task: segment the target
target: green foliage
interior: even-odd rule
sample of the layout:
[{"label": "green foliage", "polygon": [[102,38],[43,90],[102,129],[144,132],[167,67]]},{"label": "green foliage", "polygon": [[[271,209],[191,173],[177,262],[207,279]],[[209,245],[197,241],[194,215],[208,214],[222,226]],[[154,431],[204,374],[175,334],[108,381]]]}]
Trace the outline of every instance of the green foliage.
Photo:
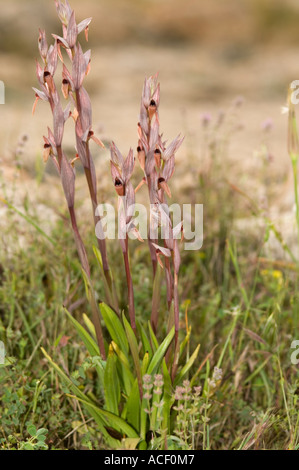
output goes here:
[{"label": "green foliage", "polygon": [[[79,401],[83,403],[102,430],[108,445],[116,448],[120,448],[120,442],[116,440],[114,436],[125,434],[127,438],[139,438],[142,448],[146,447],[146,436],[148,432],[157,433],[161,432],[160,425],[165,425],[163,432],[171,433],[170,426],[171,420],[166,417],[171,415],[171,391],[172,387],[168,369],[171,365],[166,365],[165,356],[174,338],[174,326],[156,350],[151,359],[148,352],[141,354],[137,339],[129,323],[124,315],[121,322],[115,312],[103,302],[100,307],[105,324],[111,336],[111,340],[106,361],[101,361],[101,367],[95,366],[101,385],[104,402],[104,406],[101,410],[95,403],[93,399],[81,391],[74,379],[74,374],[69,378],[43,349],[43,353],[54,368],[63,382]],[[153,400],[155,413],[149,413],[148,407],[149,403],[146,390],[147,377],[159,377],[159,371],[164,374],[167,386],[164,391],[164,380],[163,379]],[[97,348],[93,347],[93,340],[91,335],[66,311],[68,317],[76,329],[78,334],[86,346],[91,358],[99,360]],[[198,355],[199,346],[190,359],[181,368],[178,378],[177,383],[181,381],[189,370]],[[143,329],[143,340],[148,346],[151,342]],[[85,374],[81,367],[76,376],[85,379]],[[164,398],[159,400],[163,392]],[[154,333],[150,331],[153,338]],[[157,339],[154,344],[158,344]]]}]

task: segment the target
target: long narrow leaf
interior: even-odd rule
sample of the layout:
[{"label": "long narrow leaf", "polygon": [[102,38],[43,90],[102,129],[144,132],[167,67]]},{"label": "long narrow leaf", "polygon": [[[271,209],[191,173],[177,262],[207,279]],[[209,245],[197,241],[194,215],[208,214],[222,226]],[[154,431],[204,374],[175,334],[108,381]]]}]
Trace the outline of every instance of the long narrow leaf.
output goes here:
[{"label": "long narrow leaf", "polygon": [[175,379],[174,384],[175,386],[180,383],[184,376],[185,376],[192,366],[196,359],[197,358],[200,347],[200,345],[198,345],[194,352],[188,361],[178,374]]},{"label": "long narrow leaf", "polygon": [[109,435],[106,430],[107,422],[104,415],[99,414],[94,408],[95,406],[91,401],[71,380],[53,360],[46,352],[43,348],[41,348],[42,352],[48,361],[55,370],[62,381],[72,392],[75,396],[75,398],[82,401],[86,405],[86,409],[93,418],[99,427],[108,444],[114,447],[119,443]]},{"label": "long narrow leaf", "polygon": [[112,339],[120,348],[125,355],[129,354],[128,353],[129,347],[128,342],[125,331],[118,317],[115,313],[109,306],[104,303],[101,303],[100,306],[101,313],[104,320],[106,326]]},{"label": "long narrow leaf", "polygon": [[140,397],[142,396],[142,385],[141,370],[139,356],[137,340],[133,330],[131,327],[124,314],[123,315],[123,321],[125,328],[126,334],[129,344],[134,364],[138,382],[139,387]]},{"label": "long narrow leaf", "polygon": [[112,346],[110,344],[108,355],[104,376],[104,388],[106,409],[114,414],[118,416],[119,414],[120,388],[116,365],[117,360],[117,356],[116,356]]},{"label": "long narrow leaf", "polygon": [[155,353],[159,346],[159,344],[155,335],[152,329],[150,322],[148,322],[148,327],[149,329],[151,342],[153,351],[154,351]]},{"label": "long narrow leaf", "polygon": [[175,330],[174,326],[161,344],[158,348],[153,357],[148,368],[147,373],[150,374],[154,374],[157,370],[161,363],[166,353],[168,348],[172,341],[174,337],[175,331]]},{"label": "long narrow leaf", "polygon": [[122,371],[122,378],[125,388],[126,394],[128,394],[131,392],[131,388],[135,380],[135,379],[131,371],[131,367],[130,363],[128,359],[121,350],[117,344],[112,341],[111,344],[115,352],[116,353],[123,368]]},{"label": "long narrow leaf", "polygon": [[100,352],[98,346],[94,340],[81,324],[76,320],[73,317],[67,310],[68,309],[64,309],[65,312],[71,322],[74,326],[79,336],[83,342],[91,356],[100,356]]},{"label": "long narrow leaf", "polygon": [[139,432],[140,428],[140,397],[137,378],[133,385],[130,396],[128,397],[127,404],[127,419],[126,419],[129,424],[133,426],[136,431]]},{"label": "long narrow leaf", "polygon": [[87,405],[95,411],[100,416],[101,416],[107,420],[110,424],[110,425],[120,429],[120,430],[130,438],[137,438],[139,437],[136,431],[128,424],[121,418],[108,411],[100,409],[96,405],[92,404],[90,404],[83,399],[75,397],[78,399],[78,400]]},{"label": "long narrow leaf", "polygon": [[141,324],[137,321],[136,323],[139,334],[140,335],[143,348],[143,352],[144,354],[148,353],[149,355],[149,359],[151,360],[153,355],[153,351],[149,340],[144,329]]}]

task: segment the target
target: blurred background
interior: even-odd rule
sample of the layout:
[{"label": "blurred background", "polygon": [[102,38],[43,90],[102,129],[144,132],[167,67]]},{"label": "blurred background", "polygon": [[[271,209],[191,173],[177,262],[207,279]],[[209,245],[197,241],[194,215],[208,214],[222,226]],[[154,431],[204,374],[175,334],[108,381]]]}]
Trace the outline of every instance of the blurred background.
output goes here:
[{"label": "blurred background", "polygon": [[[186,136],[185,146],[178,156],[178,164],[184,164],[188,148],[193,147],[190,170],[201,166],[202,135],[201,130],[203,116],[216,121],[238,96],[244,97],[243,109],[238,120],[240,130],[231,145],[231,157],[248,167],[256,168],[256,160],[252,157],[263,141],[265,122],[271,123],[271,157],[280,172],[287,172],[289,167],[286,149],[286,117],[281,114],[281,108],[285,103],[287,87],[292,80],[299,78],[299,3],[295,0],[111,0],[72,0],[71,4],[76,11],[77,22],[87,17],[93,17],[88,45],[82,35],[83,48],[92,48],[92,68],[85,85],[92,98],[95,129],[101,138],[107,141],[114,139],[123,151],[136,146],[136,125],[138,118],[140,98],[144,77],[158,71],[160,75],[162,99],[160,111],[162,128],[167,138],[172,138],[182,131]],[[10,165],[16,157],[15,148],[24,132],[28,137],[26,145],[26,158],[22,158],[22,164],[28,172],[34,175],[41,154],[42,136],[51,120],[47,105],[39,102],[35,116],[30,115],[34,98],[31,86],[38,86],[35,74],[35,60],[38,56],[37,44],[38,28],[46,29],[49,42],[53,33],[60,34],[60,27],[53,0],[1,0],[0,31],[0,78],[6,85],[6,104],[0,107],[1,118],[0,135],[0,157],[4,165]],[[66,138],[72,146],[72,135],[67,134]],[[100,150],[95,148],[96,157]]]}]

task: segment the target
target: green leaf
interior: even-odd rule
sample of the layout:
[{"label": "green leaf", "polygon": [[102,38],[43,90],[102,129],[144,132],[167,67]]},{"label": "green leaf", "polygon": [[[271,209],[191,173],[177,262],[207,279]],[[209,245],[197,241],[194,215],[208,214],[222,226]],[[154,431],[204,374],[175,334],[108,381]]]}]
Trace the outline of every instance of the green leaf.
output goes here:
[{"label": "green leaf", "polygon": [[152,349],[155,353],[159,346],[157,339],[152,329],[150,322],[148,322],[148,326],[150,334]]},{"label": "green leaf", "polygon": [[92,314],[92,321],[94,325],[96,334],[97,341],[100,351],[102,359],[106,357],[106,351],[104,338],[101,324],[99,307],[95,297],[95,294],[93,286],[89,278],[83,268],[81,270],[86,292],[86,296],[89,302],[91,308]]},{"label": "green leaf", "polygon": [[128,359],[116,343],[112,341],[111,344],[114,350],[118,357],[122,367],[121,372],[121,378],[124,385],[125,391],[128,396],[131,392],[132,384],[133,384],[135,379],[131,371],[131,366]]},{"label": "green leaf", "polygon": [[[111,447],[117,447],[119,442],[111,437],[106,430],[106,427],[109,421],[108,419],[110,416],[109,412],[105,412],[94,405],[90,399],[79,389],[63,371],[53,360],[46,352],[43,348],[41,348],[42,352],[47,359],[50,364],[56,371],[58,375],[63,382],[72,392],[77,400],[81,401],[85,404],[86,408],[89,413],[93,418],[99,427],[100,430],[107,442]],[[133,436],[127,436],[130,437],[138,437],[135,435]]]},{"label": "green leaf", "polygon": [[147,373],[151,375],[155,373],[160,365],[166,353],[168,348],[174,338],[175,330],[174,326],[161,344],[158,348],[153,357],[148,368]]},{"label": "green leaf", "polygon": [[[64,309],[68,317],[74,326],[79,336],[83,342],[87,349],[91,357],[99,357],[100,353],[99,348],[97,344],[93,338],[78,321],[74,319],[72,315],[65,309]],[[103,380],[104,369],[105,363],[99,358],[99,360],[95,366],[99,378],[102,384]]]},{"label": "green leaf", "polygon": [[137,379],[136,379],[133,385],[130,396],[128,397],[127,404],[127,414],[126,419],[129,424],[133,426],[136,431],[139,432],[140,426],[140,397],[138,383]]},{"label": "green leaf", "polygon": [[88,351],[91,356],[99,356],[100,354],[99,348],[95,341],[94,340],[81,324],[76,320],[73,317],[67,310],[68,309],[64,309],[65,312],[72,323],[74,325],[77,332],[86,347]]},{"label": "green leaf", "polygon": [[24,448],[24,450],[34,450],[34,446],[30,443],[25,443]]},{"label": "green leaf", "polygon": [[101,254],[99,250],[96,246],[93,246],[93,250],[99,265],[100,270],[102,279],[104,286],[105,293],[107,300],[108,303],[118,312],[119,310],[116,292],[115,289],[114,283],[111,270],[109,271],[111,279],[112,284],[111,288],[109,285],[106,278],[103,267]]},{"label": "green leaf", "polygon": [[126,334],[120,320],[114,311],[108,306],[104,303],[101,303],[100,306],[101,313],[104,320],[106,326],[112,339],[120,348],[124,354],[128,355],[129,346],[127,341]]},{"label": "green leaf", "polygon": [[135,334],[124,314],[123,315],[123,321],[125,329],[131,352],[134,364],[138,382],[140,393],[142,390],[142,385],[141,370],[139,357],[138,346]]},{"label": "green leaf", "polygon": [[188,361],[185,365],[177,375],[175,380],[174,382],[174,386],[178,385],[180,382],[190,369],[195,361],[198,355],[199,349],[200,349],[200,345],[198,345],[194,352]]},{"label": "green leaf", "polygon": [[142,376],[146,374],[148,368],[149,360],[149,354],[147,353],[145,353],[142,363]]},{"label": "green leaf", "polygon": [[117,364],[117,357],[111,345],[110,344],[108,355],[104,376],[104,383],[105,403],[106,409],[116,415],[120,415],[119,414],[120,388],[119,383],[116,364]]},{"label": "green leaf", "polygon": [[143,440],[139,443],[138,448],[140,450],[147,450],[147,446],[148,447],[146,442],[147,441]]},{"label": "green leaf", "polygon": [[166,364],[165,357],[163,360],[163,374],[164,384],[163,391],[164,389],[163,400],[163,421],[162,428],[169,432],[170,432],[170,412],[173,400],[172,397],[172,383],[171,378]]},{"label": "green leaf", "polygon": [[139,442],[140,442],[140,438],[127,438],[123,440],[124,451],[125,450],[135,450]]},{"label": "green leaf", "polygon": [[136,431],[128,424],[121,418],[108,411],[100,409],[96,405],[88,403],[83,399],[76,397],[72,398],[76,398],[81,402],[85,404],[90,408],[91,408],[100,416],[101,416],[110,423],[110,425],[116,428],[118,428],[125,434],[130,438],[135,438],[139,437]]},{"label": "green leaf", "polygon": [[179,355],[181,358],[183,354],[186,347],[190,340],[191,332],[191,327],[189,327],[188,331],[184,339],[180,345],[180,350]]},{"label": "green leaf", "polygon": [[93,339],[96,341],[96,333],[95,328],[92,322],[89,318],[84,312],[83,314],[83,320],[85,324]]},{"label": "green leaf", "polygon": [[158,263],[154,279],[153,286],[152,304],[151,321],[155,326],[156,327],[158,323],[159,308],[161,293],[161,281],[162,269],[160,265]]},{"label": "green leaf", "polygon": [[40,428],[39,430],[38,428],[36,435],[40,437],[46,435],[48,432],[49,431],[45,428]]},{"label": "green leaf", "polygon": [[35,437],[37,434],[37,428],[33,425],[29,425],[27,428],[28,433],[33,437]]},{"label": "green leaf", "polygon": [[153,351],[149,340],[144,329],[141,324],[137,321],[136,323],[139,334],[140,335],[143,348],[143,352],[144,354],[148,353],[149,355],[149,359],[151,360],[153,355]]}]

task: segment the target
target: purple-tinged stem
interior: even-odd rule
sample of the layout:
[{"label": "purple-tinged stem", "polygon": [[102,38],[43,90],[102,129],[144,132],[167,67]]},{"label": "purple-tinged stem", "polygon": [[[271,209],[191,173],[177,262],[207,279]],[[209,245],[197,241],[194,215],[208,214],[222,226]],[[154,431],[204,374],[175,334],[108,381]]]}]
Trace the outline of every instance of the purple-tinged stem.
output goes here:
[{"label": "purple-tinged stem", "polygon": [[125,251],[124,249],[123,254],[124,260],[126,275],[128,291],[129,311],[129,313],[131,326],[136,336],[137,332],[135,319],[135,315],[134,294],[133,285],[130,268],[128,250],[128,234],[126,237],[125,247]]}]

